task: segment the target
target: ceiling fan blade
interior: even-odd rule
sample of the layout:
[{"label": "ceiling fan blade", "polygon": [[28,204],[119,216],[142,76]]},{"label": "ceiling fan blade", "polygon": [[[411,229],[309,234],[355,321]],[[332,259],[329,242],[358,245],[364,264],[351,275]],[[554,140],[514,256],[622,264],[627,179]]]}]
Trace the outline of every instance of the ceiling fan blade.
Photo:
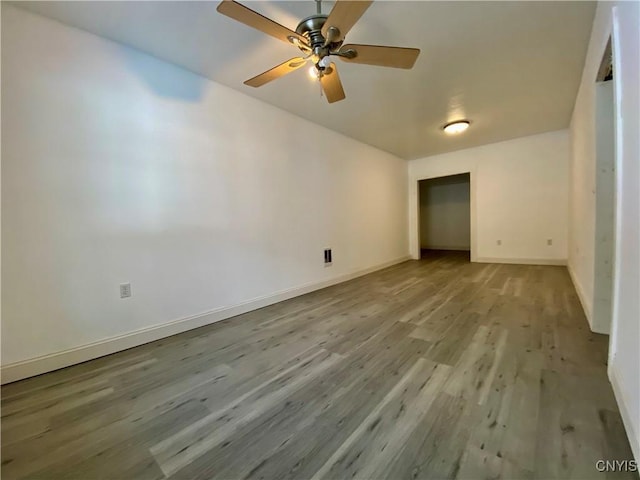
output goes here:
[{"label": "ceiling fan blade", "polygon": [[[332,62],[330,65],[320,77],[321,86],[329,103],[333,103],[342,100],[346,97],[338,73],[336,65]],[[325,72],[330,69],[330,74]]]},{"label": "ceiling fan blade", "polygon": [[222,14],[264,33],[288,43],[291,43],[291,38],[294,38],[306,45],[306,39],[302,36],[278,23],[258,13],[239,3],[232,0],[224,0],[217,6],[217,11]]},{"label": "ceiling fan blade", "polygon": [[396,68],[411,69],[414,65],[416,60],[420,54],[420,50],[415,48],[408,48],[370,45],[348,44],[340,47],[340,53],[348,53],[350,49],[357,54],[352,58],[345,56],[340,56],[341,59],[347,62]]},{"label": "ceiling fan blade", "polygon": [[342,40],[353,26],[374,1],[370,0],[358,0],[354,1],[346,0],[337,0],[321,30],[324,37],[327,38],[328,31],[330,27],[336,27],[339,31],[339,35],[332,41],[337,41]]},{"label": "ceiling fan blade", "polygon": [[299,57],[295,57],[271,69],[244,82],[244,84],[253,87],[259,87],[269,82],[285,75],[298,69],[305,65],[306,59]]}]

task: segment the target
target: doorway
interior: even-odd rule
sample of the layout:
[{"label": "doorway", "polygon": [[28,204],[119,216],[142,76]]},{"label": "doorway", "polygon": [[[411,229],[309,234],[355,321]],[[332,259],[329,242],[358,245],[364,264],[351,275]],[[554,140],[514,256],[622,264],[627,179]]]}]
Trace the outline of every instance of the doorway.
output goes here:
[{"label": "doorway", "polygon": [[418,181],[419,211],[419,241],[421,258],[432,258],[436,256],[442,256],[444,252],[463,256],[470,261],[471,241],[471,210],[470,173],[459,174],[423,180]]}]

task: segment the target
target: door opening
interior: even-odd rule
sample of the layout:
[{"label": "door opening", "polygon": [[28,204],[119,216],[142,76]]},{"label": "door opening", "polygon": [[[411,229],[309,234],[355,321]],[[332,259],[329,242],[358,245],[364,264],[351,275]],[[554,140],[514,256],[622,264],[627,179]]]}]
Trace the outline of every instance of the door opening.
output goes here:
[{"label": "door opening", "polygon": [[445,252],[454,253],[458,256],[463,256],[469,261],[471,246],[470,173],[460,174],[422,180],[418,182],[419,198],[419,241],[421,258],[440,256]]}]

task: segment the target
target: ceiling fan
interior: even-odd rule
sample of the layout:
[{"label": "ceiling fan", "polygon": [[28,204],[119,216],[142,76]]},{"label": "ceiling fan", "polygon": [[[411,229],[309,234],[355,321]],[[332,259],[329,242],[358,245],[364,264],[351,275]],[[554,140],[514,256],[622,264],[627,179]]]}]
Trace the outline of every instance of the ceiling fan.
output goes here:
[{"label": "ceiling fan", "polygon": [[362,0],[337,0],[329,15],[321,13],[321,0],[316,0],[317,13],[300,21],[295,32],[233,0],[223,0],[217,7],[218,12],[244,24],[297,47],[303,52],[304,56],[293,58],[244,82],[247,86],[258,87],[301,68],[309,61],[313,63],[324,93],[329,103],[338,102],[346,97],[335,64],[330,61],[330,56],[336,56],[346,62],[407,69],[412,68],[420,52],[420,49],[358,44],[343,44],[345,36],[373,2]]}]

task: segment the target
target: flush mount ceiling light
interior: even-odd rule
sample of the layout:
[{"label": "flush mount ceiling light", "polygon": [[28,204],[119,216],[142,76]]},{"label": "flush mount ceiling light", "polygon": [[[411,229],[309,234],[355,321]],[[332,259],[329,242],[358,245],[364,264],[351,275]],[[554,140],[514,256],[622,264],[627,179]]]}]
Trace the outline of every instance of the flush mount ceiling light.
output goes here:
[{"label": "flush mount ceiling light", "polygon": [[444,132],[451,135],[461,133],[465,131],[469,126],[470,122],[466,120],[461,120],[446,124],[443,128]]}]

